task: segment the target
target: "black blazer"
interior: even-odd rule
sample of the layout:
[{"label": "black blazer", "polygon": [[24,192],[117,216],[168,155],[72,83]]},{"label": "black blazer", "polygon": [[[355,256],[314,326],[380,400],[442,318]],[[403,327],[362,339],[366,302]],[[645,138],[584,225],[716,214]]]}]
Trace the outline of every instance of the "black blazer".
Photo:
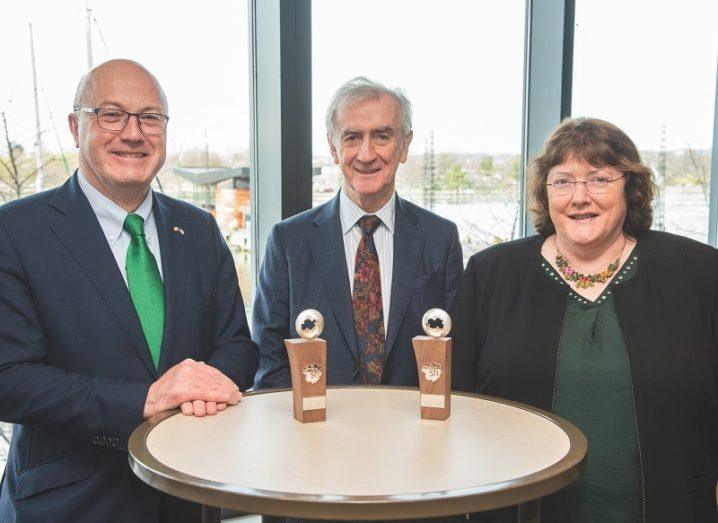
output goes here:
[{"label": "black blazer", "polygon": [[[162,256],[165,297],[165,323],[159,371],[155,369],[130,296],[105,236],[74,175],[61,187],[0,207],[0,420],[16,424],[0,493],[0,522],[157,522],[161,494],[136,478],[128,466],[127,443],[131,431],[142,422],[143,407],[150,384],[167,369],[186,358],[206,361],[231,377],[243,390],[251,385],[258,358],[256,346],[251,342],[232,257],[211,215],[193,206],[156,193],[153,206]],[[170,231],[179,226],[185,234]]]},{"label": "black blazer", "polygon": [[[613,290],[615,306],[628,352],[633,383],[644,489],[644,520],[649,522],[716,521],[715,491],[718,468],[718,251],[707,245],[667,233],[650,231],[639,238],[639,258],[636,274],[625,283],[618,283]],[[532,237],[488,248],[472,257],[463,276],[452,311],[453,324],[453,384],[456,389],[500,396],[551,411],[558,344],[567,300],[567,286],[547,278],[540,267],[542,238]]]}]

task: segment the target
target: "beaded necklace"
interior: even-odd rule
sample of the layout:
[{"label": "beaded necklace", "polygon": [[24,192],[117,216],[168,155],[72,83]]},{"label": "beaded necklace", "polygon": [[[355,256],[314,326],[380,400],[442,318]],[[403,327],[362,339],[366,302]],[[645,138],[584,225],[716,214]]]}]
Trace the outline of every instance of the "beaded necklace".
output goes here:
[{"label": "beaded necklace", "polygon": [[607,268],[599,273],[593,274],[584,274],[579,272],[572,268],[564,256],[556,249],[557,254],[555,259],[557,267],[567,281],[575,282],[576,288],[588,288],[593,287],[595,283],[604,283],[612,277],[620,265],[620,256],[613,262],[609,264]]}]

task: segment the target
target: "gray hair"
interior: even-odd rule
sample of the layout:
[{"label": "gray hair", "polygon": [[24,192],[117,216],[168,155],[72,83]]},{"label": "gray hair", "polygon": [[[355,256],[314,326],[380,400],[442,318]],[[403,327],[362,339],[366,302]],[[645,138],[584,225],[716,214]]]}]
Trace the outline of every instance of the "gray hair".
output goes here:
[{"label": "gray hair", "polygon": [[399,88],[390,89],[380,83],[371,80],[363,76],[358,76],[344,83],[333,95],[327,109],[325,119],[328,136],[334,138],[336,131],[335,127],[337,115],[341,109],[353,102],[374,98],[378,98],[385,95],[392,97],[398,103],[402,124],[402,138],[408,136],[412,129],[412,110],[411,103],[403,90]]}]

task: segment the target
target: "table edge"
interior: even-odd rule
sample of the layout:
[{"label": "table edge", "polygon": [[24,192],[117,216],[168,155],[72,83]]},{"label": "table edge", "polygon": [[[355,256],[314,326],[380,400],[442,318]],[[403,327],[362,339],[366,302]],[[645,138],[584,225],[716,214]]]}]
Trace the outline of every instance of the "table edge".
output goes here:
[{"label": "table edge", "polygon": [[[379,496],[356,496],[301,494],[255,489],[198,478],[173,469],[159,462],[146,448],[146,438],[156,425],[181,412],[177,409],[161,413],[141,424],[131,434],[128,445],[130,467],[141,480],[155,488],[169,494],[207,505],[269,515],[308,518],[360,518],[365,520],[431,517],[488,510],[510,506],[540,498],[561,489],[576,479],[584,466],[588,447],[586,438],[576,426],[554,414],[522,403],[486,395],[452,391],[452,395],[473,397],[522,409],[549,420],[565,432],[570,441],[569,450],[565,456],[546,469],[510,480],[481,486],[440,492]],[[417,387],[369,386],[329,386],[328,389],[382,389],[419,391]],[[292,391],[288,388],[249,392],[247,396]]]}]

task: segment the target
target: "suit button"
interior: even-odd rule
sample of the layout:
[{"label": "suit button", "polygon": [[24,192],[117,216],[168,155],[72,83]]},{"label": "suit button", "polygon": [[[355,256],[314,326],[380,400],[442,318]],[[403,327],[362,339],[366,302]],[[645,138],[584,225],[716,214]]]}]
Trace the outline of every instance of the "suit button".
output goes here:
[{"label": "suit button", "polygon": [[353,375],[353,379],[357,379],[358,375],[359,377],[359,372],[360,372],[359,368],[356,368],[354,371]]}]

